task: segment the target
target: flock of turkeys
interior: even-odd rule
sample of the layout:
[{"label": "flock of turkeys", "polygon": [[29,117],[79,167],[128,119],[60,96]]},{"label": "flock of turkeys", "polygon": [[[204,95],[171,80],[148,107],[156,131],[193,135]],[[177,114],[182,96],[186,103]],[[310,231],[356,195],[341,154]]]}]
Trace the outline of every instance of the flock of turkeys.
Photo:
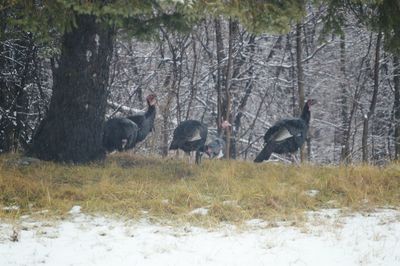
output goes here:
[{"label": "flock of turkeys", "polygon": [[[146,113],[125,117],[119,117],[108,119],[105,123],[103,135],[103,143],[104,147],[108,152],[119,151],[125,151],[134,148],[137,143],[143,141],[150,132],[154,130],[154,124],[156,113],[156,108],[157,98],[155,94],[149,94],[146,99],[148,107]],[[280,120],[268,129],[264,136],[264,146],[253,162],[261,162],[269,159],[272,153],[284,154],[288,153],[292,154],[300,149],[305,142],[309,126],[311,114],[311,106],[317,102],[313,99],[309,99],[305,104],[302,110],[300,117]],[[173,133],[173,138],[169,148],[171,150],[176,150],[180,149],[190,156],[191,152],[195,152],[195,162],[199,165],[203,153],[207,154],[211,158],[220,158],[224,156],[225,146],[225,142],[222,135],[218,136],[208,136],[208,129],[207,125],[197,120],[187,120],[180,123],[175,129]],[[224,130],[228,129],[231,125],[228,121],[223,121],[220,126]]]}]

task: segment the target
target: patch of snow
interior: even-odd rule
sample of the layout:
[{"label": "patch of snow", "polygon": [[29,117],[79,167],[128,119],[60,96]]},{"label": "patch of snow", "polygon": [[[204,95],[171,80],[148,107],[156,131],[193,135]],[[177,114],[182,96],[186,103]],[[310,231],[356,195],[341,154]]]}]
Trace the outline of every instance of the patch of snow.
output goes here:
[{"label": "patch of snow", "polygon": [[227,201],[223,201],[222,204],[225,206],[227,206],[240,207],[238,204],[237,200],[225,200]]},{"label": "patch of snow", "polygon": [[320,191],[318,190],[309,190],[305,192],[305,194],[311,197],[314,197],[318,195]]},{"label": "patch of snow", "polygon": [[69,212],[71,214],[80,214],[81,212],[81,206],[73,206]]},{"label": "patch of snow", "polygon": [[[400,212],[395,210],[379,210],[378,212],[365,214],[355,213],[343,217],[339,209],[308,213],[309,220],[304,226],[296,227],[291,226],[259,227],[238,230],[233,226],[224,226],[211,230],[192,226],[178,227],[154,224],[144,219],[135,222],[87,215],[81,213],[56,223],[30,220],[20,220],[13,224],[0,220],[0,251],[1,265],[157,265],[307,265],[389,265],[400,265]],[[262,224],[263,220],[255,219],[248,222],[248,224]],[[10,239],[16,231],[19,239],[14,243]]]},{"label": "patch of snow", "polygon": [[198,208],[193,210],[188,214],[195,215],[201,215],[203,216],[208,215],[209,210],[206,208]]},{"label": "patch of snow", "polygon": [[265,227],[268,225],[268,222],[265,221],[261,219],[253,219],[246,221],[246,224],[247,226],[255,228],[256,227],[260,228]]},{"label": "patch of snow", "polygon": [[5,211],[16,211],[20,209],[20,207],[16,205],[10,205],[12,206],[8,206],[1,208]]},{"label": "patch of snow", "polygon": [[41,210],[34,213],[38,214],[44,214],[49,212],[49,210]]},{"label": "patch of snow", "polygon": [[164,205],[168,205],[170,203],[168,199],[164,199],[160,202]]}]

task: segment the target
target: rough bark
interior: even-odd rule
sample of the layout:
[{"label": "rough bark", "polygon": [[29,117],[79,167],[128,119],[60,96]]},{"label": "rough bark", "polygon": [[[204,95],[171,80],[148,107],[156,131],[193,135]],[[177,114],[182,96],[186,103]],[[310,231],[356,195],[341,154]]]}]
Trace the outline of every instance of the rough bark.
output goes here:
[{"label": "rough bark", "polygon": [[61,57],[54,74],[53,92],[48,113],[40,125],[34,137],[31,153],[40,159],[64,162],[84,163],[103,158],[105,154],[102,144],[103,127],[106,107],[107,89],[109,74],[109,68],[113,50],[114,32],[109,26],[98,23],[95,17],[88,15],[79,15],[76,19],[76,27],[69,32],[65,33],[62,39]]}]

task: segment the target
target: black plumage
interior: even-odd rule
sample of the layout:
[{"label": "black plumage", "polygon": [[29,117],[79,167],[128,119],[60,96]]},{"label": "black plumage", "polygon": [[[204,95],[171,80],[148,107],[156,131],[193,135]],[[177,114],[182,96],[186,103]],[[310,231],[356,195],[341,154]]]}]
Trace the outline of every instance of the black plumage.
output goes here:
[{"label": "black plumage", "polygon": [[144,140],[147,136],[154,128],[154,124],[156,113],[156,102],[157,102],[155,94],[149,94],[146,99],[148,107],[147,111],[143,114],[139,114],[126,117],[135,123],[136,123],[139,128],[139,129],[135,144]]},{"label": "black plumage", "polygon": [[104,126],[103,135],[103,145],[105,149],[109,152],[116,151],[114,150],[123,151],[134,147],[138,133],[139,129],[137,125],[132,121],[126,118],[120,117],[116,118],[112,118],[106,121]]},{"label": "black plumage", "polygon": [[195,120],[186,120],[178,125],[173,134],[173,139],[169,148],[171,150],[175,150],[180,149],[184,151],[185,153],[190,155],[191,152],[194,151],[196,152],[196,163],[199,164],[201,159],[201,155],[204,150],[205,146],[204,145],[206,141],[208,132],[207,126],[199,121]]},{"label": "black plumage", "polygon": [[305,104],[303,108],[301,116],[298,118],[288,119],[284,119],[279,121],[271,127],[268,130],[264,136],[265,145],[254,161],[255,162],[261,162],[269,159],[272,153],[284,154],[285,153],[291,153],[295,152],[301,148],[305,141],[308,131],[311,114],[310,109],[311,106],[317,102],[313,99],[309,99]]}]

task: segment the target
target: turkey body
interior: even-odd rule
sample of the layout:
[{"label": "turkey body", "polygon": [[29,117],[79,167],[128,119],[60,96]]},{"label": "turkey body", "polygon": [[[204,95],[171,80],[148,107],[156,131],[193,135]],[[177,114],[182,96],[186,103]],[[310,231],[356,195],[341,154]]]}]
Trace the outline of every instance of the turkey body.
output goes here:
[{"label": "turkey body", "polygon": [[128,116],[127,118],[132,121],[137,125],[139,129],[136,141],[136,143],[143,141],[152,130],[153,130],[155,117],[156,115],[156,111],[155,106],[151,106],[146,112],[145,114],[139,115]]},{"label": "turkey body", "polygon": [[186,120],[178,125],[173,134],[173,139],[169,148],[171,150],[175,150],[180,149],[184,151],[185,153],[189,154],[193,151],[197,152],[196,153],[196,164],[200,163],[201,157],[201,153],[204,152],[204,145],[206,141],[208,132],[207,126],[199,121],[195,120]]},{"label": "turkey body", "polygon": [[132,147],[136,144],[144,140],[147,136],[154,128],[154,123],[156,115],[156,108],[155,104],[152,104],[152,101],[155,101],[156,96],[154,95],[149,95],[147,98],[148,107],[147,111],[143,114],[139,114],[126,117],[137,125],[139,129],[136,140]]},{"label": "turkey body", "polygon": [[254,162],[261,162],[269,159],[272,153],[284,154],[285,153],[293,153],[297,151],[301,148],[304,143],[306,139],[309,127],[310,115],[310,107],[317,101],[313,100],[308,100],[304,107],[301,115],[299,118],[287,119],[280,120],[271,127],[268,130],[264,136],[265,145],[262,150],[257,156]]},{"label": "turkey body", "polygon": [[112,118],[106,121],[103,132],[103,145],[105,149],[109,152],[115,151],[116,150],[121,151],[129,149],[134,147],[136,140],[138,134],[139,128],[134,122],[126,118],[118,117],[120,118]]}]

